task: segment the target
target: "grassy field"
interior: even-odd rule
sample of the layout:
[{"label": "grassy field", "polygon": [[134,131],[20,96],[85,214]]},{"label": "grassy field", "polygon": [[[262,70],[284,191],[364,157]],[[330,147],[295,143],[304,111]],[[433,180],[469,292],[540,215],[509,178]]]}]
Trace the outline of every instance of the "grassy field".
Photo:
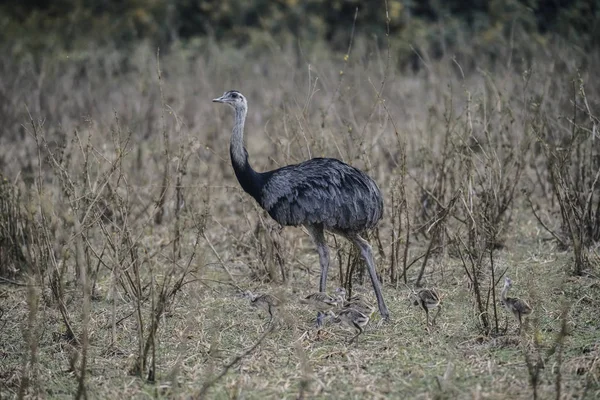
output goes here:
[{"label": "grassy field", "polygon": [[[583,55],[557,42],[534,54],[506,45],[492,61],[467,54],[431,59],[422,53],[418,72],[396,68],[393,50],[373,40],[357,38],[349,56],[334,54],[317,44],[300,52],[265,41],[259,48],[232,50],[208,41],[159,54],[143,45],[130,52],[99,50],[16,63],[5,57],[1,59],[2,88],[0,166],[2,172],[0,232],[0,397],[88,398],[489,398],[597,398],[600,394],[600,286],[596,246],[599,212],[597,118],[600,85],[594,78],[599,54]],[[369,234],[391,316],[390,323],[381,323],[377,312],[358,342],[347,344],[352,332],[332,323],[317,333],[314,312],[298,302],[317,288],[319,265],[315,248],[302,228],[279,228],[237,184],[229,160],[229,133],[234,120],[228,108],[210,102],[229,88],[242,91],[250,103],[245,139],[253,168],[263,171],[317,156],[337,157],[370,173],[384,194],[386,213],[377,230]],[[341,285],[374,297],[360,258],[343,239],[328,236],[332,256],[328,290]],[[511,295],[527,299],[535,309],[519,335],[515,319],[499,305],[503,275],[515,280]],[[411,304],[410,295],[417,285],[438,288],[444,303],[435,325],[427,332],[424,312]],[[274,294],[284,300],[272,326],[266,326],[267,316],[240,295],[244,290]]]}]

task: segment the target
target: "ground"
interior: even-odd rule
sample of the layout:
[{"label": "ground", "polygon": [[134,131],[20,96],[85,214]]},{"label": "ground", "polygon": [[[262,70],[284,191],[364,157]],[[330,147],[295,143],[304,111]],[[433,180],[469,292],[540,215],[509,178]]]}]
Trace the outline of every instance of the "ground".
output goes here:
[{"label": "ground", "polygon": [[[209,391],[211,398],[297,398],[301,395],[312,398],[532,398],[525,353],[534,354],[533,335],[539,335],[543,357],[559,333],[561,308],[569,304],[569,335],[566,339],[561,369],[563,394],[580,398],[587,385],[588,397],[593,398],[599,393],[597,359],[600,354],[597,312],[600,285],[593,279],[572,277],[564,273],[564,264],[570,262],[570,255],[533,236],[516,237],[509,249],[498,252],[498,264],[506,266],[516,283],[513,294],[529,299],[535,310],[522,334],[518,336],[516,321],[498,305],[501,327],[508,325],[506,334],[487,337],[481,335],[475,326],[473,305],[460,265],[451,257],[438,257],[435,272],[426,279],[443,294],[443,308],[434,326],[427,332],[423,312],[409,302],[410,289],[403,285],[385,285],[384,295],[391,313],[391,322],[382,324],[377,313],[358,342],[346,344],[351,332],[340,326],[328,324],[319,333],[315,328],[315,313],[299,304],[298,299],[313,290],[318,279],[317,260],[307,239],[302,242],[311,273],[294,273],[294,281],[286,285],[262,284],[258,286],[246,277],[239,275],[237,284],[261,292],[275,293],[286,300],[278,311],[273,329],[256,349],[238,362]],[[154,385],[129,374],[135,360],[136,326],[130,303],[118,301],[116,339],[111,345],[111,303],[100,282],[98,299],[92,302],[88,391],[93,398],[135,397],[184,398],[200,389],[205,382],[220,372],[224,365],[250,347],[268,330],[266,313],[255,308],[233,288],[216,282],[227,278],[217,265],[203,274],[211,280],[190,282],[163,317],[159,334],[157,352],[158,379]],[[74,349],[60,338],[64,328],[57,312],[42,304],[37,318],[46,321],[43,331],[39,332],[39,362],[37,370],[40,388],[51,398],[71,397],[76,389],[77,381],[69,361]],[[27,319],[26,288],[3,286],[2,358],[1,375],[5,382],[4,395],[16,392],[21,368],[21,340]],[[541,373],[539,392],[541,398],[553,398],[558,366],[554,355],[547,360]],[[337,285],[337,273],[332,272],[329,287]],[[368,284],[355,288],[370,293]],[[74,292],[71,301],[78,301]]]}]

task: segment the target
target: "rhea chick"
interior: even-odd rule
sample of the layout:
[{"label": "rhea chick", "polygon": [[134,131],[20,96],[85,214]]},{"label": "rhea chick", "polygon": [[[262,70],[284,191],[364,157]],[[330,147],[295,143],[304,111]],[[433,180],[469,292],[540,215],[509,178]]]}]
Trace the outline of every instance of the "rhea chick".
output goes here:
[{"label": "rhea chick", "polygon": [[333,297],[324,292],[318,292],[310,294],[300,301],[300,303],[308,305],[312,308],[316,310],[320,313],[325,312],[338,307],[339,299]]},{"label": "rhea chick", "polygon": [[358,336],[364,332],[364,328],[368,323],[370,319],[367,315],[357,310],[350,308],[344,308],[336,314],[332,311],[329,311],[329,315],[331,316],[331,320],[336,323],[342,323],[352,328],[356,331],[356,334],[350,339],[348,343],[352,343]]},{"label": "rhea chick", "polygon": [[426,314],[426,324],[429,328],[429,310],[436,308],[438,309],[432,321],[432,325],[434,324],[437,317],[441,309],[441,301],[440,297],[435,289],[423,289],[418,292],[414,293],[413,305],[422,307]]},{"label": "rhea chick", "polygon": [[365,297],[359,294],[346,299],[345,297],[346,293],[343,288],[339,288],[335,291],[342,300],[342,309],[353,309],[358,311],[362,313],[370,318],[376,309]]},{"label": "rhea chick", "polygon": [[244,297],[250,298],[250,302],[253,307],[262,309],[268,312],[270,319],[269,317],[268,325],[272,322],[274,315],[275,309],[281,305],[281,300],[274,296],[269,294],[264,294],[256,295],[251,292],[245,292]]},{"label": "rhea chick", "polygon": [[523,317],[532,313],[533,309],[525,300],[518,298],[514,297],[507,297],[508,290],[512,287],[513,282],[509,277],[505,277],[505,281],[503,289],[501,293],[501,300],[504,306],[507,310],[511,311],[519,323],[519,327],[518,332],[521,333],[522,319]]}]

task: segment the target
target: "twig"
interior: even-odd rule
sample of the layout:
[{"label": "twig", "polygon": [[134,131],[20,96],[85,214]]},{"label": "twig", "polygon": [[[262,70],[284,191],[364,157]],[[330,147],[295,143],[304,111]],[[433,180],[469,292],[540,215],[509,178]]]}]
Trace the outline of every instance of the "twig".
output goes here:
[{"label": "twig", "polygon": [[243,292],[243,289],[241,288],[237,285],[233,276],[220,256],[212,244],[210,240],[207,236],[205,232],[202,232],[202,235],[213,252],[219,261],[221,265],[226,272],[228,276],[232,282],[232,285],[236,287],[239,290]]},{"label": "twig", "polygon": [[[27,284],[21,283],[16,281],[5,278],[4,277],[0,277],[0,282],[8,283],[13,285],[25,287],[30,286]],[[39,286],[41,285],[35,284],[33,285],[35,286]]]},{"label": "twig", "polygon": [[252,353],[263,341],[274,329],[275,325],[271,324],[269,327],[258,340],[257,342],[241,354],[237,356],[225,366],[221,372],[217,376],[210,380],[204,383],[204,384],[200,390],[196,395],[191,396],[192,399],[204,399],[209,389],[222,378],[226,375],[231,368],[237,364],[244,358]]},{"label": "twig", "polygon": [[527,199],[528,201],[531,209],[534,216],[540,225],[558,241],[563,248],[567,248],[568,246],[560,237],[543,222],[541,218],[537,213],[529,195]]}]

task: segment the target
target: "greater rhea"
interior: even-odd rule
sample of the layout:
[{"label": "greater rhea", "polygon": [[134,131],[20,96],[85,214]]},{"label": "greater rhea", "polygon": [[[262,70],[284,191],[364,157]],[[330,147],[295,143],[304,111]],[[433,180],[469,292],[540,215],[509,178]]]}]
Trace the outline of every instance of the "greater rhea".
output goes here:
[{"label": "greater rhea", "polygon": [[[318,251],[321,269],[319,285],[319,292],[326,293],[326,283],[329,266],[329,252],[324,233],[326,231],[339,234],[357,246],[366,262],[381,316],[385,320],[389,319],[389,312],[384,301],[376,271],[371,247],[367,241],[361,237],[362,233],[376,226],[383,213],[383,199],[377,184],[363,172],[339,160],[331,158],[315,158],[293,165],[266,172],[257,172],[250,165],[243,138],[244,128],[248,107],[246,98],[237,90],[230,90],[212,101],[230,105],[235,110],[235,119],[230,142],[230,155],[234,171],[243,190],[250,194],[269,215],[282,226],[305,226],[315,243]],[[321,325],[324,315],[319,311],[316,324]]]},{"label": "greater rhea", "polygon": [[437,311],[432,321],[432,325],[434,324],[437,317],[441,309],[441,300],[439,295],[435,289],[422,289],[417,292],[413,292],[413,305],[422,307],[426,314],[426,325],[429,330],[429,310],[432,309],[437,308]]},{"label": "greater rhea", "polygon": [[337,307],[340,303],[339,299],[333,297],[323,292],[316,292],[308,295],[303,299],[300,300],[300,303],[308,305],[319,312],[325,312]]},{"label": "greater rhea", "polygon": [[343,300],[341,304],[342,309],[353,309],[359,311],[370,318],[375,311],[375,307],[363,296],[359,294],[346,298],[346,291],[342,288],[337,288],[336,292],[339,298]]},{"label": "greater rhea", "polygon": [[262,309],[268,312],[269,316],[269,324],[271,323],[274,317],[274,312],[281,304],[281,300],[274,296],[269,294],[254,294],[249,291],[244,293],[244,297],[249,299],[252,306],[258,308]]},{"label": "greater rhea", "polygon": [[349,341],[351,344],[358,336],[364,332],[364,327],[369,323],[370,317],[359,311],[355,309],[351,308],[344,308],[336,313],[332,311],[329,311],[330,319],[331,317],[332,322],[338,323],[342,323],[354,329],[356,333]]},{"label": "greater rhea", "polygon": [[519,298],[513,297],[507,297],[507,294],[513,283],[509,277],[505,277],[505,281],[503,289],[501,293],[501,300],[504,306],[507,310],[511,311],[519,323],[518,333],[522,332],[521,331],[522,321],[522,317],[528,315],[532,313],[533,309],[525,300]]}]

